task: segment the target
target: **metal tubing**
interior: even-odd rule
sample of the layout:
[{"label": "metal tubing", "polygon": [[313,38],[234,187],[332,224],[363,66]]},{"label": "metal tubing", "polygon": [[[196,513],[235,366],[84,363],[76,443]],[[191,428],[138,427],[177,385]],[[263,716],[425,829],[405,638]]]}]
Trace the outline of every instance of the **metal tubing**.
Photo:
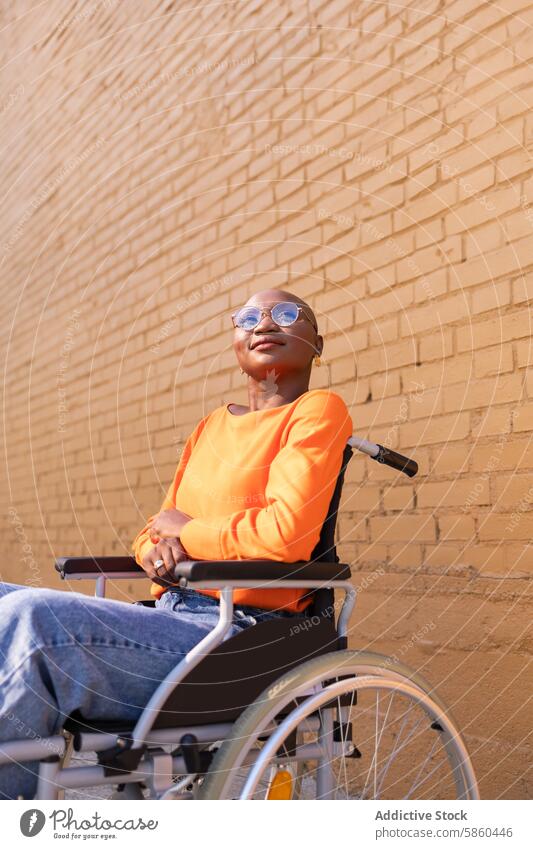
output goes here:
[{"label": "metal tubing", "polygon": [[[151,731],[149,737],[146,741],[147,745],[175,745],[184,734],[193,734],[200,743],[211,743],[226,739],[234,723],[219,723],[209,725],[199,726],[177,727],[166,729],[156,729]],[[80,732],[77,742],[76,752],[95,752],[102,751],[115,745],[117,738],[117,734],[90,732]],[[122,734],[121,737],[127,737],[127,734]]]},{"label": "metal tubing", "polygon": [[36,793],[34,798],[40,800],[57,800],[59,797],[59,792],[61,788],[58,784],[57,779],[61,769],[61,763],[59,759],[52,761],[41,762],[39,766],[38,782]]},{"label": "metal tubing", "polygon": [[53,755],[58,755],[61,757],[65,754],[66,742],[65,737],[61,735],[57,735],[47,738],[43,738],[39,741],[27,740],[28,741],[19,740],[0,743],[0,764],[10,764],[14,761],[18,762],[22,762],[41,759]]},{"label": "metal tubing", "polygon": [[347,443],[361,452],[366,454],[371,457],[376,457],[379,453],[380,449],[379,445],[373,443],[367,440],[355,436],[351,436],[353,437],[348,438]]},{"label": "metal tubing", "polygon": [[226,586],[221,590],[219,619],[216,626],[196,645],[189,652],[165,678],[153,694],[140,717],[132,733],[133,741],[132,748],[138,748],[145,743],[151,730],[158,713],[173,690],[202,659],[206,655],[219,645],[231,628],[233,613],[233,591],[231,587]]},{"label": "metal tubing", "polygon": [[350,618],[356,603],[357,595],[356,589],[352,585],[346,582],[342,588],[345,592],[345,595],[337,623],[337,630],[339,637],[347,639],[348,633],[348,626]]},{"label": "metal tubing", "polygon": [[95,597],[101,598],[105,598],[106,588],[106,575],[100,574],[96,579],[95,593]]},{"label": "metal tubing", "polygon": [[332,764],[333,760],[333,708],[322,710],[320,728],[318,736],[318,744],[322,753],[318,760],[316,773],[317,785],[317,795],[319,800],[326,800],[331,799],[334,791],[334,780]]}]

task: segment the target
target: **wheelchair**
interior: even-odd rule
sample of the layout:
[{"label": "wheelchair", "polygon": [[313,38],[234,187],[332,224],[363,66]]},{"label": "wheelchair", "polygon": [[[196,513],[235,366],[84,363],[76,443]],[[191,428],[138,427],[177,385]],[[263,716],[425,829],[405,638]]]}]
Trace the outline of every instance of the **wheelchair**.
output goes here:
[{"label": "wheelchair", "polygon": [[[355,449],[412,477],[418,472],[416,462],[380,445],[352,436],[345,446],[341,467],[320,537],[309,562],[283,563],[265,560],[217,561],[185,561],[174,567],[177,586],[221,589],[218,624],[163,679],[135,723],[119,723],[73,714],[65,719],[61,733],[45,739],[4,743],[1,761],[39,761],[37,799],[64,799],[64,792],[98,788],[113,792],[113,799],[209,800],[216,799],[328,800],[333,799],[477,799],[480,795],[470,757],[451,712],[427,681],[396,659],[370,651],[347,649],[348,624],[357,598],[348,565],[339,562],[333,539],[345,471]],[[262,621],[230,637],[234,588],[304,587],[313,600],[302,614]],[[95,595],[104,598],[106,579],[147,578],[132,556],[105,557],[62,557],[55,564],[63,579],[96,579]],[[74,752],[81,758],[95,752],[97,763],[73,767]],[[343,593],[341,606],[335,598],[335,591]]]}]

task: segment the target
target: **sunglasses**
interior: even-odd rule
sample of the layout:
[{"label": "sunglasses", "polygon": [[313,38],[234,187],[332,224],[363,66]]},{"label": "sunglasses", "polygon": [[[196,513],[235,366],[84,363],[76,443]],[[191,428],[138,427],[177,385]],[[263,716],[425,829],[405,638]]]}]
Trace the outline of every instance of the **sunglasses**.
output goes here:
[{"label": "sunglasses", "polygon": [[317,330],[315,322],[311,319],[300,305],[292,302],[280,302],[269,308],[267,307],[246,306],[231,315],[233,326],[249,331],[257,327],[261,321],[264,314],[268,314],[274,322],[281,327],[286,327],[295,323],[301,315],[308,319],[313,325],[314,329]]}]

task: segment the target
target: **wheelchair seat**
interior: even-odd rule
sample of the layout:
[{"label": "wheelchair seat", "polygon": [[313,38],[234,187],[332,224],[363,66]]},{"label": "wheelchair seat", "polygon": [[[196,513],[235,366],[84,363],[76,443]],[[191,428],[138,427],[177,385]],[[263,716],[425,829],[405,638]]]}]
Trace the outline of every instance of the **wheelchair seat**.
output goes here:
[{"label": "wheelchair seat", "polygon": [[[290,618],[266,620],[249,627],[227,639],[202,659],[173,691],[158,714],[153,726],[154,730],[235,721],[266,687],[290,669],[316,656],[337,650],[338,638],[333,622],[329,619],[296,615]],[[81,731],[127,734],[136,724],[113,721],[92,720],[77,713],[71,715],[64,724],[65,729],[75,734]]]}]

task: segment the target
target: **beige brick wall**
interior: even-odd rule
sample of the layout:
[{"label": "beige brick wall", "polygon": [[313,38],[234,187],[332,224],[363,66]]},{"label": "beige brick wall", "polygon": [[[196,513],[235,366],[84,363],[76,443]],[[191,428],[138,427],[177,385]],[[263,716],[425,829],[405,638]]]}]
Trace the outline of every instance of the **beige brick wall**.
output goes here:
[{"label": "beige brick wall", "polygon": [[[126,552],[146,517],[158,506],[175,469],[179,447],[201,415],[226,401],[245,401],[244,383],[234,362],[228,313],[252,292],[267,285],[288,286],[313,304],[324,336],[327,367],[314,371],[313,386],[329,385],[349,403],[357,432],[417,457],[421,472],[413,482],[355,456],[348,474],[339,526],[340,554],[352,563],[360,594],[350,644],[396,654],[431,680],[449,703],[466,735],[486,798],[532,796],[524,770],[530,751],[525,695],[531,687],[531,585],[533,376],[531,362],[533,187],[532,170],[531,3],[423,0],[411,3],[246,1],[216,5],[106,1],[36,4],[0,2],[0,23],[7,36],[2,95],[3,213],[0,228],[2,283],[3,425],[2,518],[5,547],[2,577],[58,587],[52,560],[66,554]],[[116,585],[115,598],[147,595],[138,585]]]}]

